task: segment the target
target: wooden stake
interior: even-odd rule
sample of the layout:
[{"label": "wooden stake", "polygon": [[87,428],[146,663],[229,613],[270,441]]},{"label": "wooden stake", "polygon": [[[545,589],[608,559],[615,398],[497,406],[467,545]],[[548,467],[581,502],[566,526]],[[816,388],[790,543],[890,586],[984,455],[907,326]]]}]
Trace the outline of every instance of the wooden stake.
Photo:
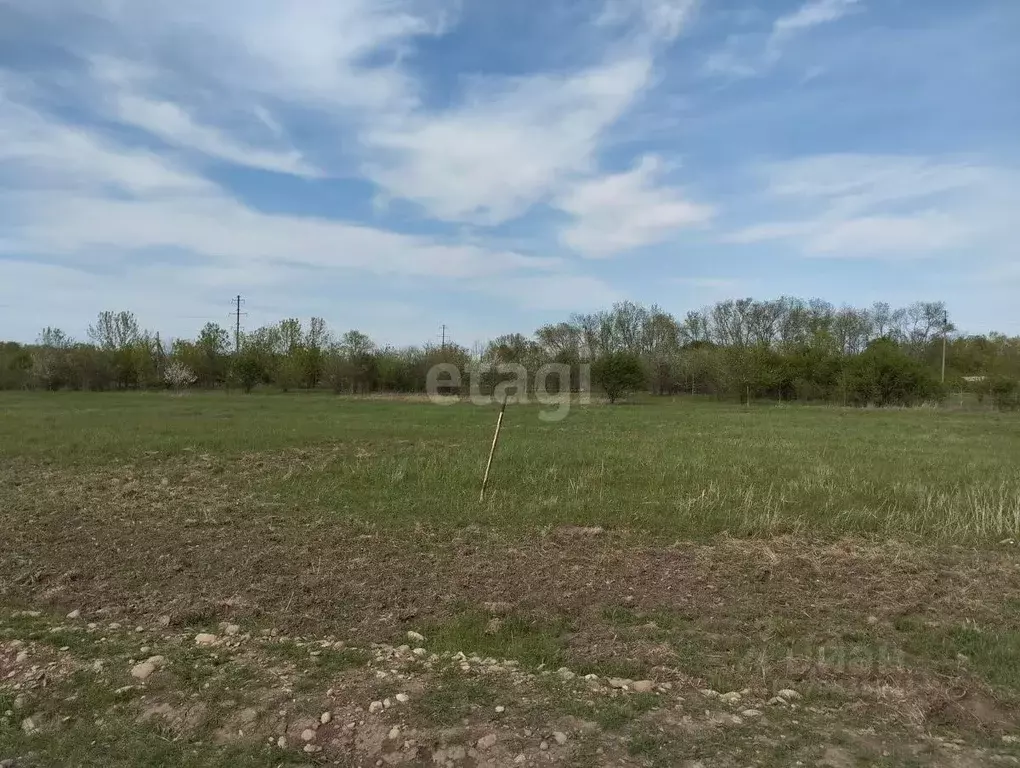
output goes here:
[{"label": "wooden stake", "polygon": [[485,493],[489,476],[489,474],[500,433],[503,418],[507,402],[507,395],[505,394],[498,417],[488,459],[483,477],[480,494],[480,502],[484,502]]}]

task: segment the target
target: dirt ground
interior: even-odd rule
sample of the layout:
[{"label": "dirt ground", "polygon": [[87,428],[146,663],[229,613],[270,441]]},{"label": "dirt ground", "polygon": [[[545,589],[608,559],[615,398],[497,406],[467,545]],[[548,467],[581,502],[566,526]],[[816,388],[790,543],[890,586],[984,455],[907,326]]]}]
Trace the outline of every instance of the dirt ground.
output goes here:
[{"label": "dirt ground", "polygon": [[983,549],[851,538],[822,540],[794,537],[673,542],[621,530],[562,526],[537,529],[381,527],[324,517],[319,510],[288,509],[245,493],[244,472],[221,484],[166,483],[166,468],[82,473],[56,467],[10,468],[3,477],[3,539],[0,543],[0,757],[0,765],[455,765],[689,766],[1020,765],[1020,563],[1014,541]]}]

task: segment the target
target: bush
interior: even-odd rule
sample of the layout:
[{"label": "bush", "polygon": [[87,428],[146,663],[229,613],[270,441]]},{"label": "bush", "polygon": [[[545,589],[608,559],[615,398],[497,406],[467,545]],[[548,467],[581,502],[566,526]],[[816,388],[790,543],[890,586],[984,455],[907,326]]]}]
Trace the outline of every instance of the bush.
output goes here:
[{"label": "bush", "polygon": [[989,388],[994,400],[996,407],[1002,410],[1015,410],[1020,409],[1020,382],[1013,378],[1002,376],[998,376],[989,381]]},{"label": "bush", "polygon": [[944,395],[943,389],[923,363],[908,355],[894,342],[888,339],[879,339],[869,344],[864,352],[850,361],[848,369],[849,379],[849,390],[855,402],[861,405],[887,406],[892,405],[910,406],[926,401],[941,400]]},{"label": "bush", "polygon": [[176,390],[180,390],[188,387],[197,381],[197,377],[188,366],[178,361],[174,361],[169,364],[164,373],[164,381],[171,387]]},{"label": "bush", "polygon": [[234,358],[232,369],[233,377],[242,387],[246,393],[250,393],[253,388],[264,378],[264,367],[257,353],[250,350],[246,350]]},{"label": "bush", "polygon": [[644,367],[640,358],[636,355],[624,352],[618,352],[605,355],[597,359],[593,364],[591,370],[593,381],[602,387],[611,404],[629,392],[642,388],[646,381]]}]

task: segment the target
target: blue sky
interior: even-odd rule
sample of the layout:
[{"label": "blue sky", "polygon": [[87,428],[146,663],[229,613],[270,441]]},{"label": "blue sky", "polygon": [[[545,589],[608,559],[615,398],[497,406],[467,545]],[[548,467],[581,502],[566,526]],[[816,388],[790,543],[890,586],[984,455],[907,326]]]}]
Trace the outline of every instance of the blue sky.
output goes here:
[{"label": "blue sky", "polygon": [[233,295],[245,295],[248,328],[286,317],[323,316],[334,330],[361,329],[383,344],[432,342],[443,324],[464,345],[504,332],[526,330],[623,299],[659,304],[677,315],[726,297],[791,295],[854,304],[945,299],[960,330],[1020,333],[1020,252],[1014,227],[1020,201],[1020,5],[1006,0],[581,0],[498,2],[491,0],[0,0],[0,337],[29,341],[49,323],[78,336],[101,309],[131,309],[144,325],[169,336],[192,335],[207,319],[227,323]]}]

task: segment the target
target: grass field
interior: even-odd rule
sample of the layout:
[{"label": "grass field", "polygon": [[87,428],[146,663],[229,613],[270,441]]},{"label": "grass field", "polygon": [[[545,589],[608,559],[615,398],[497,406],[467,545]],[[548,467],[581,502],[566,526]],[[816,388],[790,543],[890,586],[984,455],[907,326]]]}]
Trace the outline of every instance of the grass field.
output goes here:
[{"label": "grass field", "polygon": [[[563,422],[542,422],[536,406],[508,406],[486,502],[477,497],[497,408],[313,395],[37,394],[0,395],[0,757],[41,765],[151,765],[406,764],[721,765],[983,765],[1020,757],[1020,577],[1015,540],[1020,530],[1020,417],[1008,414],[731,405],[685,400],[575,407]],[[164,657],[151,677],[139,682],[129,671],[150,654]],[[368,706],[400,692],[409,700],[376,714]],[[195,647],[199,631],[218,635],[212,645]]]}]

